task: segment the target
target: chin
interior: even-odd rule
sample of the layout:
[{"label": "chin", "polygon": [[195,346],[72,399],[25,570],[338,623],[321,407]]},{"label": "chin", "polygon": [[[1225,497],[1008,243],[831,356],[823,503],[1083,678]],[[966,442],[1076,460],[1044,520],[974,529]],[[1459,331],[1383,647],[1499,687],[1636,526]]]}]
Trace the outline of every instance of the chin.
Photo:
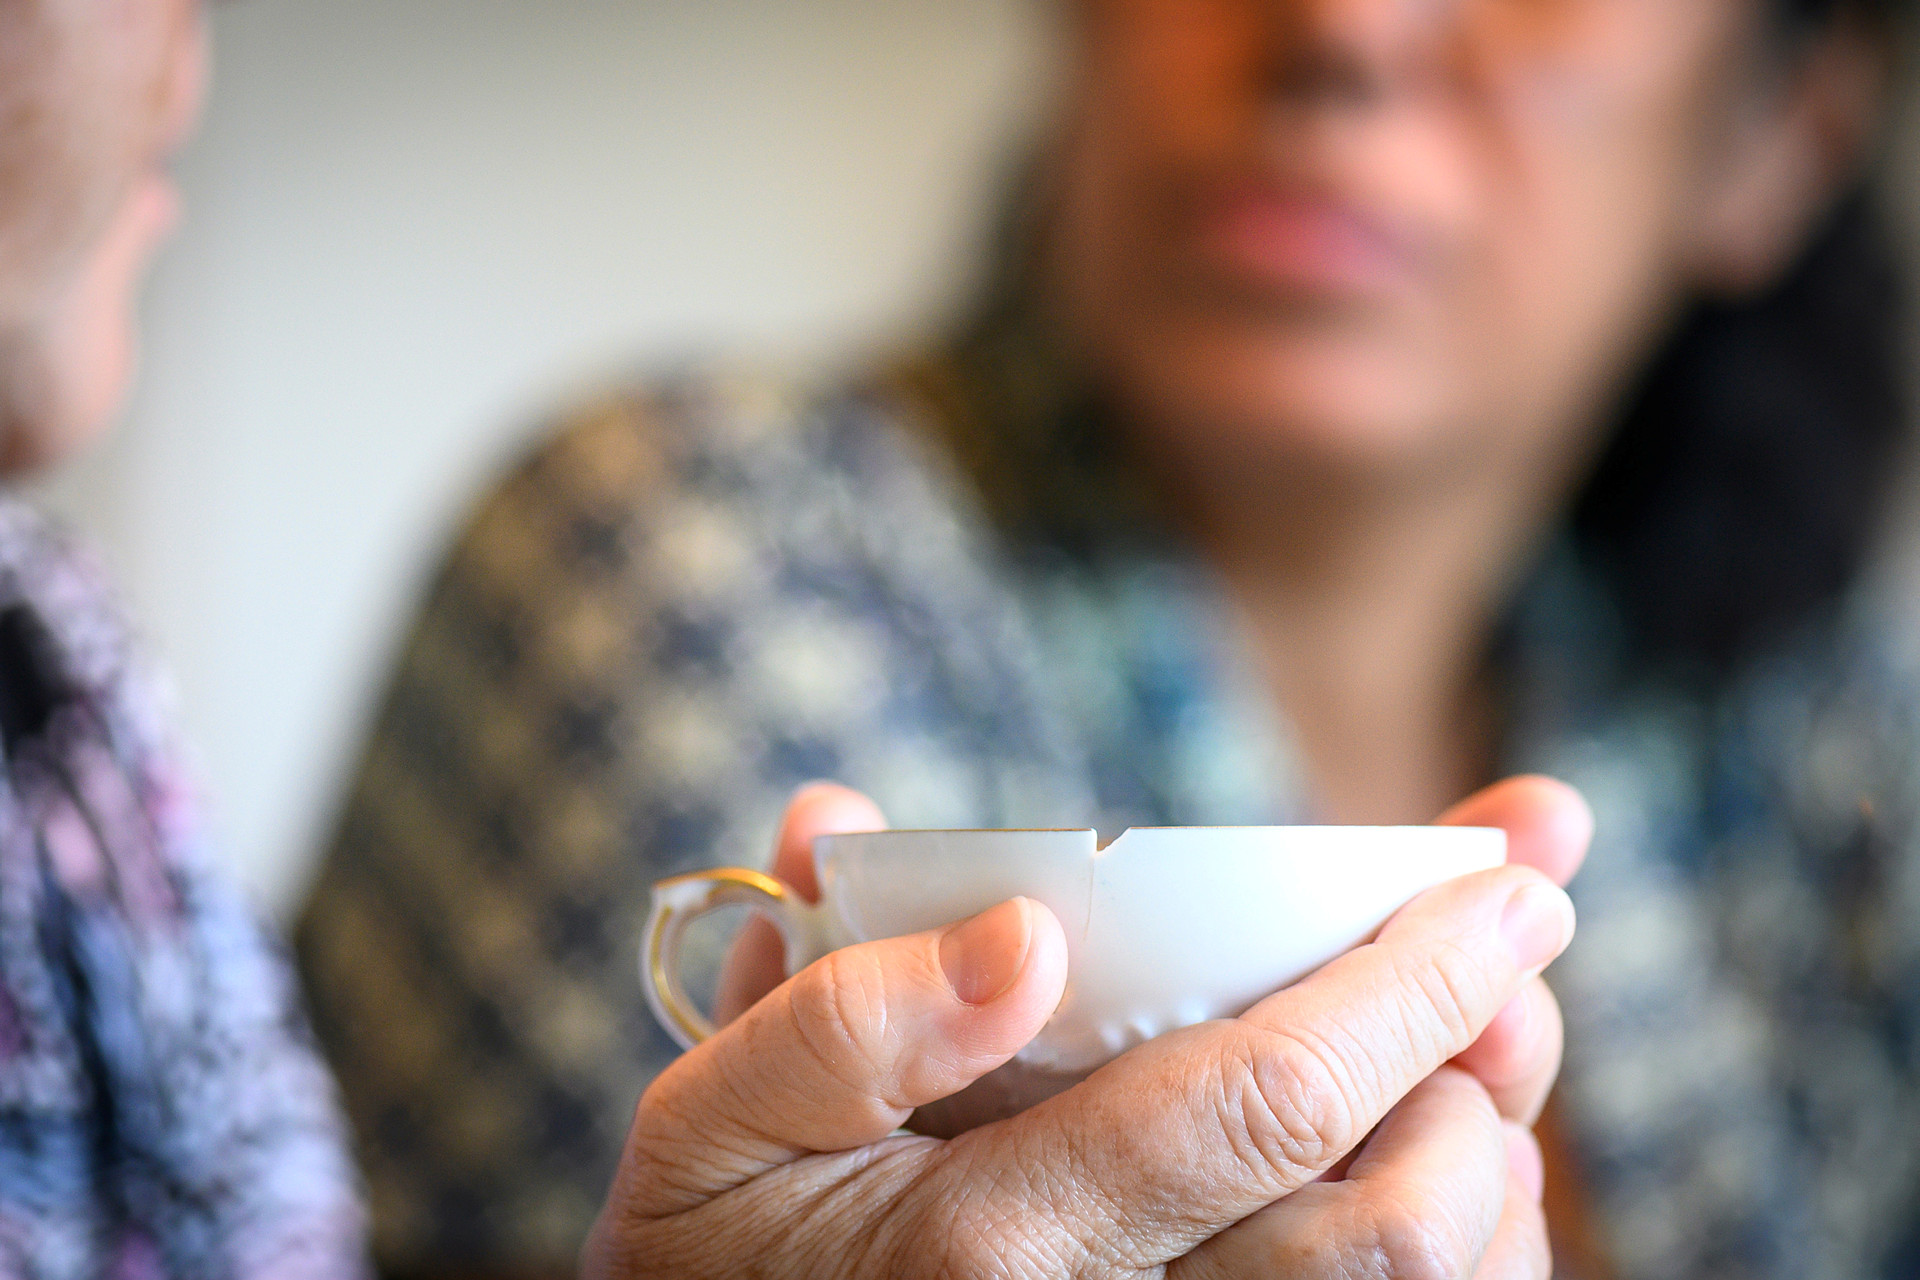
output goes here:
[{"label": "chin", "polygon": [[122,336],[95,344],[92,350],[78,352],[45,342],[9,342],[0,363],[0,424],[0,474],[19,476],[45,471],[85,453],[105,436],[122,407],[134,363],[131,328]]},{"label": "chin", "polygon": [[1322,476],[1383,477],[1437,464],[1464,444],[1463,416],[1447,409],[1457,398],[1433,364],[1405,351],[1336,340],[1274,342],[1247,335],[1223,340],[1218,334],[1194,341],[1149,340],[1138,345],[1129,363],[1128,396],[1162,440],[1203,473],[1227,466],[1263,473],[1280,468]]}]

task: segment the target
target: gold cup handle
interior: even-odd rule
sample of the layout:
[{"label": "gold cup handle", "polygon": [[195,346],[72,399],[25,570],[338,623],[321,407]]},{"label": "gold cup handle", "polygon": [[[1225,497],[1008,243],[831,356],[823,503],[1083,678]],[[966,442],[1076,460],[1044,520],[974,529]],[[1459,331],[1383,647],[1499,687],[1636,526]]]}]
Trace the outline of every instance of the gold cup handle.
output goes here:
[{"label": "gold cup handle", "polygon": [[715,1026],[686,993],[679,972],[681,942],[687,927],[702,915],[727,905],[745,905],[756,909],[780,930],[790,968],[806,961],[807,905],[786,885],[765,873],[741,868],[725,868],[670,877],[653,885],[651,909],[643,933],[639,966],[643,988],[657,1020],[683,1048],[690,1049],[715,1034]]}]

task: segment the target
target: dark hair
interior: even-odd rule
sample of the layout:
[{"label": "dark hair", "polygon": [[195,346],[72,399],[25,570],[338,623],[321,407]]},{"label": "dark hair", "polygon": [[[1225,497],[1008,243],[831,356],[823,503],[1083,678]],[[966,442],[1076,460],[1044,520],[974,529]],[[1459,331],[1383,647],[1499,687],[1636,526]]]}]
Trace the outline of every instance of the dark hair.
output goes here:
[{"label": "dark hair", "polygon": [[1892,250],[1865,194],[1849,199],[1779,287],[1748,303],[1699,305],[1648,369],[1573,511],[1575,542],[1609,588],[1638,658],[1709,674],[1723,673],[1742,656],[1835,601],[1855,575],[1873,534],[1909,419],[1904,370],[1903,290]]},{"label": "dark hair", "polygon": [[[1638,658],[1698,674],[1723,674],[1744,655],[1831,606],[1855,577],[1875,529],[1911,417],[1905,363],[1906,294],[1898,257],[1866,181],[1834,211],[1786,276],[1762,295],[1740,302],[1702,302],[1694,308],[1638,381],[1613,436],[1573,509],[1576,544],[1610,589]],[[1788,39],[1799,39],[1845,17],[1873,23],[1893,42],[1904,0],[1776,0]]]},{"label": "dark hair", "polygon": [[1855,19],[1882,27],[1903,19],[1911,8],[1911,0],[1772,0],[1772,5],[1784,31],[1790,35],[1801,34],[1810,29],[1816,30],[1838,19]]}]

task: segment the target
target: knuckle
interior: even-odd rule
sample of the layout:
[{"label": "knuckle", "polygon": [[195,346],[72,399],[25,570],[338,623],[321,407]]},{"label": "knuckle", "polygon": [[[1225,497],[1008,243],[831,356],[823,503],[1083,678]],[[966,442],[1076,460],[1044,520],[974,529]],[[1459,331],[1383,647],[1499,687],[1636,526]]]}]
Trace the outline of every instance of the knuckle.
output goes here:
[{"label": "knuckle", "polygon": [[1444,1206],[1425,1196],[1399,1196],[1379,1202],[1373,1210],[1367,1273],[1385,1280],[1461,1280],[1472,1275],[1479,1258],[1468,1237]]},{"label": "knuckle", "polygon": [[877,961],[856,948],[830,953],[803,972],[796,985],[790,1005],[795,1035],[804,1051],[832,1078],[861,1091],[871,1088],[876,1069],[885,1078],[891,1071],[885,977]]},{"label": "knuckle", "polygon": [[1240,1162],[1253,1174],[1292,1186],[1335,1161],[1360,1140],[1361,1122],[1352,1066],[1329,1044],[1291,1035],[1244,1033],[1228,1040],[1218,1060],[1215,1099],[1221,1131]]}]

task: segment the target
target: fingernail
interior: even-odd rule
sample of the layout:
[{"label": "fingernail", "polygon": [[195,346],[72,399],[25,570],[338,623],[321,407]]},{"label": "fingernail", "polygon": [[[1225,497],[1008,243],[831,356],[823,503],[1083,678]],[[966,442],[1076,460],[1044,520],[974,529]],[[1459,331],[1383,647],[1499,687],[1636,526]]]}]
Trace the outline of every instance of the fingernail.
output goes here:
[{"label": "fingernail", "polygon": [[1501,930],[1513,952],[1517,967],[1528,972],[1542,969],[1563,951],[1573,936],[1575,922],[1573,905],[1564,891],[1548,883],[1534,881],[1520,888],[1510,899],[1503,912]]},{"label": "fingernail", "polygon": [[939,942],[940,964],[954,994],[966,1005],[987,1005],[1005,993],[1014,983],[1023,969],[1031,943],[1031,915],[1026,898],[1015,898],[949,928]]},{"label": "fingernail", "polygon": [[1506,1147],[1510,1174],[1527,1192],[1536,1203],[1542,1200],[1544,1190],[1544,1160],[1538,1141],[1530,1131],[1515,1124],[1506,1126]]}]

